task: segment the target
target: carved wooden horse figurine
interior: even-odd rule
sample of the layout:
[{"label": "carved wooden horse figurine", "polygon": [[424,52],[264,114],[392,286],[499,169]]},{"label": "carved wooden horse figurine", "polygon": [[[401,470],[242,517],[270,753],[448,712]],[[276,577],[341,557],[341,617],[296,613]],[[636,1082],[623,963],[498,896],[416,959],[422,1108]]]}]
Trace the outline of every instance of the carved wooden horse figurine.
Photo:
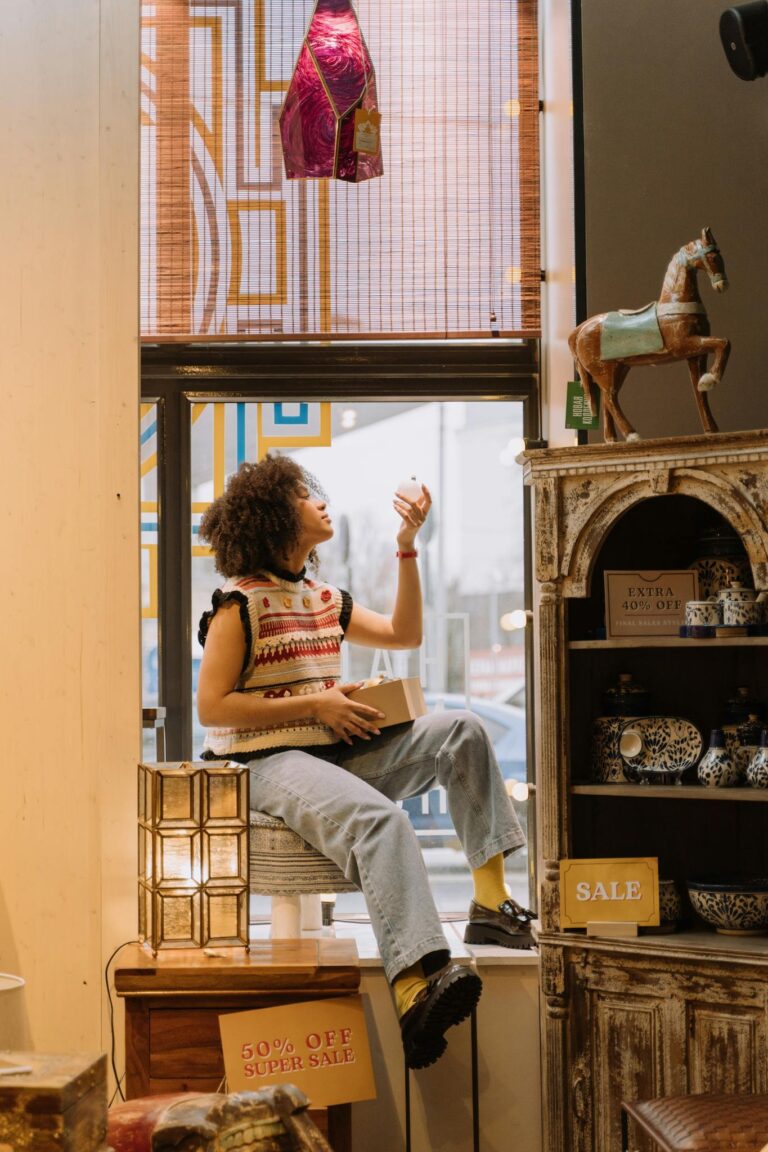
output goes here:
[{"label": "carved wooden horse figurine", "polygon": [[[730,350],[730,342],[724,338],[710,336],[709,322],[698,292],[697,277],[698,270],[707,270],[714,291],[723,292],[728,286],[723,261],[711,231],[706,227],[699,238],[682,247],[672,258],[667,268],[658,302],[635,312],[605,313],[588,318],[569,335],[569,344],[590,409],[595,410],[595,384],[603,392],[603,433],[606,441],[616,441],[616,425],[626,440],[638,440],[639,436],[627,419],[618,402],[618,393],[631,367],[636,365],[659,364],[683,359],[687,361],[703,429],[707,432],[718,432],[705,393],[722,379]],[[639,340],[629,340],[625,327],[639,335]],[[711,370],[707,371],[707,356],[714,353]]]}]

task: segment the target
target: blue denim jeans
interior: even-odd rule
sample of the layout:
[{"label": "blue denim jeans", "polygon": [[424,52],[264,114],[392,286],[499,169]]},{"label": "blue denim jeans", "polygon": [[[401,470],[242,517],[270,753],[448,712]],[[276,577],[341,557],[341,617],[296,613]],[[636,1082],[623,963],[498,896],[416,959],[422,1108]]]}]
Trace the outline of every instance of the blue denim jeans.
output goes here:
[{"label": "blue denim jeans", "polygon": [[429,974],[449,960],[449,950],[434,903],[419,843],[408,816],[395,801],[424,793],[439,783],[446,789],[449,812],[471,868],[477,868],[498,853],[507,854],[523,846],[526,840],[509,798],[487,734],[478,718],[469,711],[445,710],[386,730],[370,740],[334,745],[320,756],[292,749],[249,762],[252,807],[278,817],[331,860],[363,891],[388,981],[420,959]]}]

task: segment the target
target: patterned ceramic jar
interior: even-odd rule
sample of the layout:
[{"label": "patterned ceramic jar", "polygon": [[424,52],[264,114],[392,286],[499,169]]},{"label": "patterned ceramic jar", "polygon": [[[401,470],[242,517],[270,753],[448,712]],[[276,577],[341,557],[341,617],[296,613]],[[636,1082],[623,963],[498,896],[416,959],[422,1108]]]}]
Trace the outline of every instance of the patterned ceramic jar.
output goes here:
[{"label": "patterned ceramic jar", "polygon": [[746,770],[746,781],[752,787],[764,789],[768,787],[768,728],[763,728],[759,746],[750,760]]},{"label": "patterned ceramic jar", "polygon": [[674,931],[683,917],[683,907],[680,893],[674,881],[670,879],[659,879],[659,886],[660,931]]},{"label": "patterned ceramic jar", "polygon": [[762,606],[754,600],[745,602],[741,602],[726,600],[721,604],[722,616],[722,622],[724,626],[739,627],[745,627],[756,625],[762,621],[763,613]]},{"label": "patterned ceramic jar", "polygon": [[751,603],[755,601],[758,594],[756,590],[739,582],[732,582],[727,586],[720,589],[717,595],[717,601],[720,603]]},{"label": "patterned ceramic jar", "polygon": [[720,590],[717,597],[722,616],[722,621],[725,626],[745,626],[757,623],[762,614],[762,610],[757,603],[757,593],[755,589],[747,587],[737,582],[733,582],[727,587]]},{"label": "patterned ceramic jar", "polygon": [[697,572],[700,598],[706,599],[734,581],[748,584],[752,576],[749,560],[738,536],[724,526],[709,533],[700,540],[698,554],[691,567]]},{"label": "patterned ceramic jar", "polygon": [[735,750],[731,751],[737,761],[742,779],[746,780],[747,769],[752,759],[759,748],[762,729],[762,722],[756,714],[750,714],[747,719],[736,727],[738,744]]},{"label": "patterned ceramic jar", "polygon": [[730,725],[723,725],[721,729],[724,739],[726,748],[738,772],[740,781],[745,778],[746,768],[749,758],[744,752],[740,737],[740,725],[732,724]]},{"label": "patterned ceramic jar", "polygon": [[697,773],[699,781],[704,787],[731,787],[737,785],[740,779],[739,767],[735,764],[726,743],[722,729],[713,729],[710,736],[710,746],[698,765]]},{"label": "patterned ceramic jar", "polygon": [[594,781],[605,784],[628,783],[624,771],[624,762],[620,754],[618,745],[619,735],[625,725],[633,717],[625,716],[605,716],[596,718],[593,724],[591,749],[590,776]]},{"label": "patterned ceramic jar", "polygon": [[619,737],[623,728],[631,719],[647,715],[650,705],[650,694],[647,689],[635,681],[631,673],[620,673],[616,681],[603,692],[603,703],[606,715],[597,718],[594,723],[592,737],[591,774],[593,779],[603,784],[619,784],[627,783],[628,778],[624,771],[625,765],[619,750]]}]

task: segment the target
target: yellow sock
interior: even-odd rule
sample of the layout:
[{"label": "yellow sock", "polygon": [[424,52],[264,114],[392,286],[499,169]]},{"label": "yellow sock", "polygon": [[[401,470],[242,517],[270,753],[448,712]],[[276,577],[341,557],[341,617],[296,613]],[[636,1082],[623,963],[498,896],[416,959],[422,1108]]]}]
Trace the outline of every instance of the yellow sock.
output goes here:
[{"label": "yellow sock", "polygon": [[395,978],[392,984],[398,1017],[402,1017],[413,1004],[420,991],[426,987],[428,982],[424,976],[421,962],[417,962],[403,971]]},{"label": "yellow sock", "polygon": [[474,900],[483,907],[495,910],[510,894],[504,880],[504,856],[500,853],[491,857],[480,867],[472,870],[472,877],[474,888]]}]

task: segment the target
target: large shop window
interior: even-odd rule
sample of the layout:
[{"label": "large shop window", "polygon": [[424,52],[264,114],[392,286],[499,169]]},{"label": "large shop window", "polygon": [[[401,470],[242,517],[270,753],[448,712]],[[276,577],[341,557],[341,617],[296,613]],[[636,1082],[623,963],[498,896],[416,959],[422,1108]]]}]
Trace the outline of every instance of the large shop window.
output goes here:
[{"label": "large shop window", "polygon": [[335,180],[286,180],[277,119],[314,4],[311,0],[142,0],[142,335],[151,340],[294,340],[299,336],[331,339],[536,337],[540,327],[537,0],[357,0],[355,9],[376,70],[384,175],[357,185]]},{"label": "large shop window", "polygon": [[[420,675],[430,709],[474,709],[488,731],[514,804],[525,821],[527,786],[524,512],[521,470],[515,460],[523,433],[522,402],[414,402],[277,403],[206,401],[189,403],[190,478],[187,529],[191,536],[190,610],[193,755],[199,755],[204,734],[195,717],[194,696],[201,653],[196,637],[198,619],[222,581],[207,547],[196,539],[202,512],[243,460],[257,459],[267,450],[289,453],[317,476],[327,493],[336,530],[334,539],[322,547],[320,576],[348,590],[356,600],[381,612],[391,609],[396,576],[395,537],[398,521],[391,505],[393,490],[413,473],[426,482],[434,495],[434,511],[418,545],[425,604],[425,642],[417,652],[386,652],[344,645],[344,678],[355,679],[377,675]],[[441,910],[448,912],[466,909],[471,880],[440,789],[404,803],[422,843]],[[143,418],[144,672],[144,706],[158,703],[156,452],[157,406],[146,405]],[[509,880],[517,900],[528,902],[528,858],[520,853],[509,864]],[[363,912],[362,896],[340,896],[338,912]]]},{"label": "large shop window", "polygon": [[[421,674],[432,708],[473,707],[485,722],[511,789],[527,776],[523,631],[506,630],[524,604],[522,484],[513,442],[539,436],[537,381],[540,292],[537,0],[355,0],[356,13],[376,70],[384,175],[361,183],[285,179],[278,118],[315,0],[142,0],[141,324],[145,355],[142,420],[142,507],[144,706],[167,708],[168,758],[197,755],[201,741],[194,710],[197,619],[219,580],[195,533],[202,511],[240,462],[270,449],[260,417],[269,408],[295,431],[309,409],[323,409],[331,443],[272,443],[273,450],[296,452],[330,492],[339,531],[324,560],[324,574],[374,607],[384,607],[394,578],[392,488],[414,471],[432,485],[438,506],[420,559],[428,610],[426,643],[419,653],[348,652],[346,674],[360,678],[374,671]],[[469,883],[439,791],[408,808],[425,847],[442,909],[465,909]],[[510,878],[517,899],[528,902],[526,861],[518,858]],[[155,730],[146,730],[145,755],[155,759]]]}]

